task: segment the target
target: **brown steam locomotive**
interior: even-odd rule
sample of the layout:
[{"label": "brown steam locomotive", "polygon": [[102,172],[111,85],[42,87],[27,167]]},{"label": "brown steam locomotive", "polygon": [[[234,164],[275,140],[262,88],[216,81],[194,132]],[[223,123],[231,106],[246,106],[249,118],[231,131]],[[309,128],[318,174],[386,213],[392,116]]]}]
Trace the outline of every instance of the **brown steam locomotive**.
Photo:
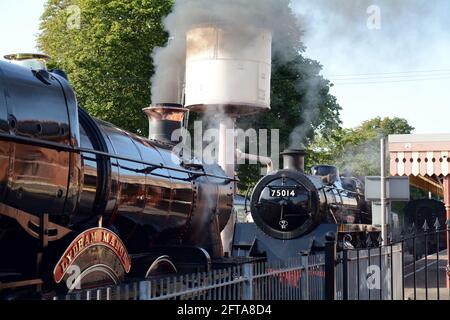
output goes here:
[{"label": "brown steam locomotive", "polygon": [[[0,61],[0,294],[7,297],[36,286],[42,291],[53,290],[57,282],[71,290],[82,287],[121,282],[125,276],[146,277],[160,273],[182,272],[194,268],[210,268],[211,259],[222,257],[223,253],[220,234],[229,219],[232,210],[233,182],[218,165],[192,164],[173,152],[173,145],[165,141],[146,139],[120,129],[108,123],[94,119],[78,106],[75,95],[62,72],[49,72],[43,69],[33,70]],[[176,119],[172,118],[159,121],[167,126],[181,125]]]}]

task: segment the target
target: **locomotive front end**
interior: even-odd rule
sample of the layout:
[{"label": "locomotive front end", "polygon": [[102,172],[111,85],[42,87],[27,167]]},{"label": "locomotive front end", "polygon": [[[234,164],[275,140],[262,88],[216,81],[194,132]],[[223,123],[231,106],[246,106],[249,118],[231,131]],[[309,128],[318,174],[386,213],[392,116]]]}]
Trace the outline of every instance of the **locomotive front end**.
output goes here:
[{"label": "locomotive front end", "polygon": [[304,169],[304,160],[305,152],[302,150],[287,150],[282,153],[284,160],[284,169],[278,171],[266,176],[259,181],[254,190],[251,197],[251,210],[253,219],[257,226],[267,234],[272,237],[285,240],[292,239],[305,235],[314,229],[323,219],[320,208],[319,193],[315,185],[308,176],[303,173]]},{"label": "locomotive front end", "polygon": [[306,174],[304,167],[306,154],[304,150],[286,150],[281,154],[283,158],[283,168],[264,177],[256,184],[250,199],[251,213],[255,226],[243,223],[238,226],[235,233],[236,238],[234,242],[235,254],[254,256],[264,256],[270,261],[287,260],[300,254],[324,250],[326,234],[331,232],[336,234],[338,241],[342,242],[345,236],[349,239],[353,239],[351,244],[347,241],[346,245],[356,246],[360,243],[364,243],[367,237],[375,238],[378,231],[370,223],[370,213],[361,188],[348,182],[349,178],[359,182],[357,178],[341,177],[337,167],[329,165],[319,165],[312,167],[312,174]]}]

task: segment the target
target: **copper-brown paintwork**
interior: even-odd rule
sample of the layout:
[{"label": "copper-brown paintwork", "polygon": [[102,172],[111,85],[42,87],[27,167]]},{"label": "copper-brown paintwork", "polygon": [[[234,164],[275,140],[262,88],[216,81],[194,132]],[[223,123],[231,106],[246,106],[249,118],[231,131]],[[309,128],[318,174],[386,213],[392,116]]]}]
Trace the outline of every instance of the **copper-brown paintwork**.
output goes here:
[{"label": "copper-brown paintwork", "polygon": [[[197,178],[186,172],[179,172],[168,169],[157,169],[146,173],[144,164],[111,158],[107,169],[106,186],[99,183],[105,174],[99,171],[99,158],[89,153],[75,153],[10,142],[0,141],[0,201],[6,205],[33,214],[48,213],[51,222],[79,232],[96,225],[99,216],[103,217],[105,225],[118,233],[131,252],[146,252],[152,245],[181,244],[191,244],[211,249],[213,255],[222,255],[219,234],[230,214],[232,196],[229,182],[208,177]],[[31,70],[1,63],[0,68],[0,129],[1,133],[54,142],[63,145],[77,147],[94,148],[91,137],[78,118],[78,106],[70,86],[60,78],[50,77],[50,85],[46,85],[34,76]],[[108,153],[174,168],[185,169],[180,158],[171,151],[172,146],[133,135],[105,122],[94,120],[105,142]],[[205,166],[204,172],[223,176],[223,171],[217,166]],[[104,199],[98,199],[98,188],[104,188]],[[101,211],[95,208],[99,201],[104,201],[105,205]]]}]

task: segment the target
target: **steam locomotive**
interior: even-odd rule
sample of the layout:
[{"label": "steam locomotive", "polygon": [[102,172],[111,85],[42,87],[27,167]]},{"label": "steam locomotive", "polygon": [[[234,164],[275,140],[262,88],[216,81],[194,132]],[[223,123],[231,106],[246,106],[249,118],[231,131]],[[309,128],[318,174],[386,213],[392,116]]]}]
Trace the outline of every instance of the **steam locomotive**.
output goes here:
[{"label": "steam locomotive", "polygon": [[[424,229],[425,223],[429,229],[437,228],[435,226],[445,226],[446,220],[446,214],[444,202],[433,199],[419,199],[408,202],[405,208],[405,217],[403,233],[407,239],[405,248],[407,252],[413,255],[418,259],[427,254],[435,253],[437,249],[444,250],[446,246],[446,240],[445,233],[436,232],[436,235],[431,236],[431,235],[426,236]],[[420,240],[414,241],[414,236],[418,235]],[[438,233],[440,237],[436,237]]]},{"label": "steam locomotive", "polygon": [[[211,267],[211,260],[223,256],[221,233],[228,221],[232,210],[233,192],[233,179],[229,178],[218,165],[208,165],[186,160],[172,150],[173,145],[161,138],[157,140],[146,139],[120,129],[109,123],[94,119],[78,105],[75,95],[63,73],[59,71],[51,72],[44,69],[35,70],[0,61],[0,254],[0,291],[3,296],[13,295],[32,286],[44,291],[66,286],[71,290],[103,284],[120,283],[126,276],[143,278],[157,274],[203,270]],[[162,127],[173,127],[181,123],[173,118],[159,120]],[[175,111],[184,112],[173,106],[164,106]]]},{"label": "steam locomotive", "polygon": [[340,177],[338,169],[333,166],[321,165],[313,167],[311,176],[304,173],[304,158],[306,154],[303,150],[286,150],[283,154],[284,168],[264,176],[254,187],[250,200],[250,209],[254,223],[237,223],[233,243],[233,254],[237,256],[263,256],[272,261],[286,261],[290,258],[316,251],[323,250],[325,235],[330,232],[338,235],[338,242],[350,246],[364,246],[366,242],[366,237],[370,236],[375,244],[381,230],[371,225],[372,218],[369,204],[365,200],[363,183],[356,178],[352,177]]},{"label": "steam locomotive", "polygon": [[[95,119],[79,106],[65,74],[59,70],[30,69],[0,61],[0,254],[0,297],[12,298],[33,292],[71,291],[88,287],[119,283],[125,279],[154,277],[162,274],[205,271],[226,264],[236,265],[253,259],[286,260],[302,251],[313,251],[322,247],[325,233],[332,231],[341,234],[354,234],[354,240],[376,231],[370,225],[371,217],[360,182],[355,179],[341,180],[337,168],[330,166],[315,166],[311,176],[304,173],[304,151],[288,150],[283,153],[284,169],[268,174],[259,181],[251,196],[251,212],[255,222],[230,224],[235,231],[223,233],[225,228],[229,228],[233,210],[234,182],[217,164],[210,165],[186,158],[175,152],[169,137],[173,130],[180,127],[185,109],[175,105],[163,105],[147,109],[146,113],[153,114],[153,135],[147,139],[125,131],[109,123]],[[223,243],[232,243],[231,257],[225,257]],[[231,234],[231,238],[224,239],[224,234]]]}]

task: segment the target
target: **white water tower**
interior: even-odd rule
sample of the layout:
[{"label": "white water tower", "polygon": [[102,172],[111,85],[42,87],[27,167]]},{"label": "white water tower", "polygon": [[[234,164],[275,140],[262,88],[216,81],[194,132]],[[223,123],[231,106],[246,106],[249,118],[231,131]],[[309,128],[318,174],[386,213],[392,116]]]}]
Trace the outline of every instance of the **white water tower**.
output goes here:
[{"label": "white water tower", "polygon": [[271,52],[272,35],[269,31],[261,29],[243,30],[213,26],[203,26],[193,28],[187,33],[186,78],[185,105],[190,109],[198,111],[214,111],[215,109],[230,116],[238,116],[252,114],[270,109]]},{"label": "white water tower", "polygon": [[[241,28],[230,26],[203,25],[195,27],[188,31],[186,37],[185,107],[192,110],[216,116],[220,121],[219,128],[218,164],[223,168],[227,175],[234,178],[237,154],[244,154],[240,151],[236,152],[235,134],[230,135],[229,131],[234,132],[236,118],[269,110],[270,106],[271,58],[272,35],[270,31],[253,27]],[[221,235],[225,252],[231,252],[231,241],[234,229],[235,220],[233,214]],[[259,158],[254,155],[245,155]]]}]

